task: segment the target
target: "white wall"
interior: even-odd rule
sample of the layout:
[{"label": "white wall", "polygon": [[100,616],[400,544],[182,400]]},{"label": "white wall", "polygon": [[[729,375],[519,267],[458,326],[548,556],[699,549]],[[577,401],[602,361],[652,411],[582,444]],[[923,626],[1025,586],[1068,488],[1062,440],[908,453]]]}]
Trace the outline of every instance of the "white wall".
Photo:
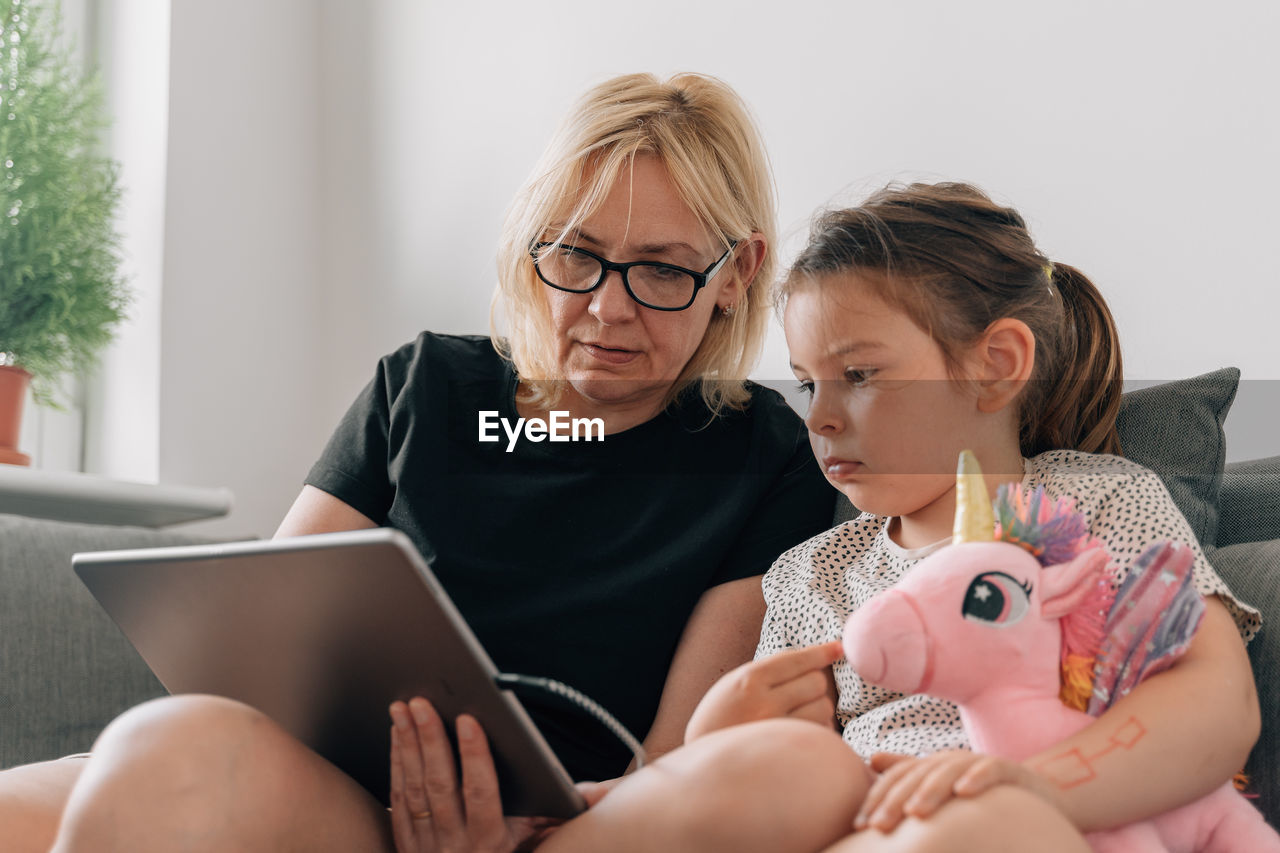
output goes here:
[{"label": "white wall", "polygon": [[332,424],[314,413],[314,402],[326,378],[320,362],[335,330],[324,325],[321,283],[325,263],[320,228],[320,76],[317,5],[311,0],[224,0],[218,4],[181,0],[172,4],[167,193],[161,345],[159,480],[166,483],[231,487],[237,506],[228,520],[208,526],[229,532],[269,535],[287,508]]},{"label": "white wall", "polygon": [[[1279,410],[1280,349],[1275,334],[1280,274],[1271,252],[1280,228],[1280,115],[1273,105],[1280,72],[1280,6],[1231,0],[1202,11],[1172,4],[973,2],[826,3],[803,0],[768,7],[718,0],[613,5],[564,0],[472,4],[390,0],[232,0],[216,4],[177,0],[172,11],[159,471],[164,482],[231,486],[239,509],[213,531],[270,533],[344,406],[369,376],[376,358],[424,329],[485,331],[497,229],[505,206],[567,105],[585,86],[626,70],[700,70],[721,76],[744,94],[762,124],[775,167],[789,258],[816,206],[855,199],[890,179],[918,177],[972,180],[1022,210],[1048,253],[1085,269],[1109,297],[1120,327],[1130,377],[1167,380],[1234,363],[1254,382],[1241,393],[1251,423],[1228,421],[1233,459],[1280,452],[1273,430],[1259,426]],[[786,379],[786,357],[776,337],[758,375]]]}]

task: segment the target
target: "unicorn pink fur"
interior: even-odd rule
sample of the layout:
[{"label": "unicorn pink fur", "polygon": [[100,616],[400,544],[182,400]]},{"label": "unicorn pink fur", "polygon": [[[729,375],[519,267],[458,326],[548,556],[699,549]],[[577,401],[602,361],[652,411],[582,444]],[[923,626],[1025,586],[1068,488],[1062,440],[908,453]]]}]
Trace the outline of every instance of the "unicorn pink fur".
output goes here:
[{"label": "unicorn pink fur", "polygon": [[[845,627],[844,646],[849,663],[866,682],[904,693],[925,693],[955,702],[974,750],[1019,761],[1050,747],[1094,721],[1090,715],[1062,703],[1063,620],[1085,608],[1098,609],[1098,589],[1108,587],[1107,553],[1081,538],[1085,548],[1064,561],[1043,566],[1044,550],[994,539],[985,487],[980,491],[988,513],[976,523],[986,535],[960,534],[973,525],[958,518],[956,541],[917,564],[898,584],[854,612]],[[1203,798],[1144,822],[1087,835],[1094,851],[1280,851],[1280,838],[1229,782]],[[1085,783],[1108,759],[1069,753],[1042,769],[1063,786]],[[1194,555],[1186,546],[1164,545],[1149,554],[1164,568],[1185,573]],[[1114,749],[1126,749],[1143,735],[1141,720],[1115,721]],[[980,482],[980,473],[958,490],[958,502]]]}]

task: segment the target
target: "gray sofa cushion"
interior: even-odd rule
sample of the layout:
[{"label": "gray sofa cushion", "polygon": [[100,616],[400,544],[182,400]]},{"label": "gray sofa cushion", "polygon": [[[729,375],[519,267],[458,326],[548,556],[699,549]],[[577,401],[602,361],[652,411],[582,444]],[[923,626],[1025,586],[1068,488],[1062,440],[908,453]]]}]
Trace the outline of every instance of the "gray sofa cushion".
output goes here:
[{"label": "gray sofa cushion", "polygon": [[136,528],[73,524],[0,514],[0,690],[0,768],[88,750],[101,729],[117,714],[140,702],[165,692],[121,633],[70,569],[73,552],[186,544],[206,540],[178,533]]},{"label": "gray sofa cushion", "polygon": [[1280,728],[1277,724],[1280,719],[1280,624],[1275,620],[1280,611],[1280,538],[1264,542],[1242,543],[1212,550],[1209,555],[1210,561],[1234,592],[1243,600],[1255,606],[1265,615],[1260,631],[1249,644],[1248,650],[1259,695],[1263,724],[1262,734],[1250,757],[1246,770],[1250,777],[1249,790],[1260,794],[1256,803],[1273,826],[1280,827]]},{"label": "gray sofa cushion", "polygon": [[1219,547],[1244,542],[1257,542],[1280,538],[1280,455],[1228,464],[1225,468],[1220,498],[1220,522],[1216,539]]},{"label": "gray sofa cushion", "polygon": [[1117,424],[1123,455],[1151,469],[1160,476],[1202,545],[1212,545],[1216,540],[1218,521],[1218,504],[1225,459],[1225,437],[1222,426],[1236,394],[1240,373],[1237,368],[1226,368],[1203,375],[1128,392],[1123,397]]}]

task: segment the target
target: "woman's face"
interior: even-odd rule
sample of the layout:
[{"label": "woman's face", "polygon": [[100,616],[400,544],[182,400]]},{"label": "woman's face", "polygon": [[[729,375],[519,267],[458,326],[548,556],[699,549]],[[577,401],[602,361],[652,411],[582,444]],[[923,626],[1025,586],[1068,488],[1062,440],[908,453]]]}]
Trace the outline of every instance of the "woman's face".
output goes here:
[{"label": "woman's face", "polygon": [[[660,412],[666,394],[701,343],[715,310],[740,303],[746,285],[732,257],[697,295],[692,305],[681,311],[661,311],[642,306],[630,297],[618,272],[609,272],[601,285],[589,293],[569,293],[543,285],[556,339],[557,362],[571,386],[569,406],[577,414],[607,415],[606,424],[635,425]],[[705,270],[725,252],[679,197],[662,163],[654,156],[640,155],[621,173],[599,208],[566,242],[614,262],[661,261],[697,271]]]}]

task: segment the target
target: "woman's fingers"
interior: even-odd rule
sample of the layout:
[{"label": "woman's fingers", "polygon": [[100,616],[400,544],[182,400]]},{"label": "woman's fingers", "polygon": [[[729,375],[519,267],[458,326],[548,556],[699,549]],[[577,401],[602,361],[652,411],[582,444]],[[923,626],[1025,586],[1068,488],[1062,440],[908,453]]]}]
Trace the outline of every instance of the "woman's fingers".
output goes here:
[{"label": "woman's fingers", "polygon": [[461,715],[455,720],[462,774],[462,789],[467,823],[472,837],[481,849],[498,849],[508,834],[503,814],[497,775],[485,735],[477,721],[469,715]]},{"label": "woman's fingers", "polygon": [[466,842],[466,822],[458,789],[453,750],[442,721],[432,705],[422,697],[415,697],[408,703],[418,741],[422,773],[422,786],[426,792],[427,804],[435,832],[443,847],[452,848]]},{"label": "woman's fingers", "polygon": [[[402,751],[406,747],[400,735],[400,728],[395,722],[396,711],[392,710],[393,724],[391,728],[391,787],[390,796],[392,829],[397,851],[401,853],[408,853],[417,849],[414,831],[405,795],[404,758]],[[406,707],[399,712],[406,717],[408,713]],[[413,747],[416,754],[416,742]]]},{"label": "woman's fingers", "polygon": [[434,849],[434,832],[430,802],[425,782],[425,772],[422,760],[422,749],[410,709],[404,702],[396,702],[389,708],[392,720],[391,795],[393,834],[399,853],[412,853]]},{"label": "woman's fingers", "polygon": [[406,812],[410,817],[430,812],[430,802],[426,787],[421,744],[408,707],[403,703],[395,703],[391,711],[399,748],[394,753],[399,756]]}]

